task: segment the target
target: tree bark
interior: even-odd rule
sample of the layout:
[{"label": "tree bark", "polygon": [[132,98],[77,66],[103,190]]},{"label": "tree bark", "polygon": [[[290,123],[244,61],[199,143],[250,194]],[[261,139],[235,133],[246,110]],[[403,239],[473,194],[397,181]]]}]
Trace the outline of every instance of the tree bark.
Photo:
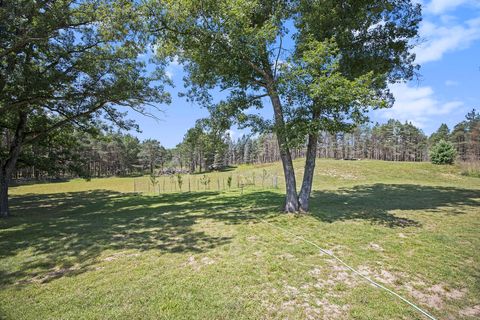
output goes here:
[{"label": "tree bark", "polygon": [[291,154],[287,144],[287,141],[285,133],[285,125],[283,117],[283,113],[280,99],[277,93],[273,90],[269,90],[269,94],[274,110],[275,124],[279,130],[277,130],[277,139],[280,151],[280,156],[282,163],[284,172],[286,188],[286,198],[284,210],[287,212],[298,212],[299,208],[298,197],[296,187],[296,181],[294,169]]},{"label": "tree bark", "polygon": [[299,203],[301,211],[306,212],[309,210],[309,203],[312,187],[315,166],[317,146],[318,134],[310,134],[308,137],[308,141],[306,157],[305,168],[303,178],[302,186],[299,195]]},{"label": "tree bark", "polygon": [[9,216],[10,216],[8,201],[8,183],[5,176],[3,168],[3,166],[0,171],[0,217],[5,218]]},{"label": "tree bark", "polygon": [[16,128],[14,137],[10,147],[9,153],[7,159],[1,161],[0,174],[0,217],[9,217],[10,215],[8,199],[8,187],[18,159],[22,146],[25,136],[25,130],[27,118],[27,113],[24,111],[20,111],[18,115],[19,116]]},{"label": "tree bark", "polygon": [[277,89],[275,77],[275,73],[268,58],[267,49],[265,46],[262,58],[262,67],[258,67],[255,63],[247,61],[255,71],[260,73],[264,80],[264,86],[271,101],[273,108],[277,140],[285,178],[286,190],[286,197],[284,210],[287,212],[298,212],[299,210],[298,194],[296,188],[296,181],[292,158],[288,143],[282,106],[280,98]]}]

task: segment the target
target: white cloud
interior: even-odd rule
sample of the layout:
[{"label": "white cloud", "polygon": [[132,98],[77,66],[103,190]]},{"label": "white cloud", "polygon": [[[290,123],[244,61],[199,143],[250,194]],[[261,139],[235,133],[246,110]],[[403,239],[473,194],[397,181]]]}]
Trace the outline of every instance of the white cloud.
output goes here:
[{"label": "white cloud", "polygon": [[168,70],[166,70],[165,73],[166,77],[168,77],[171,81],[173,78],[173,74],[174,76],[173,72],[172,72]]},{"label": "white cloud", "polygon": [[230,138],[234,139],[233,138],[238,134],[233,130],[229,129],[225,131],[227,132],[225,133],[229,134]]},{"label": "white cloud", "polygon": [[425,6],[426,12],[434,14],[441,14],[447,11],[453,10],[457,8],[457,7],[465,4],[471,2],[470,0],[433,0]]},{"label": "white cloud", "polygon": [[179,67],[180,65],[180,63],[178,59],[178,56],[175,56],[170,60],[169,65],[171,67]]},{"label": "white cloud", "polygon": [[386,120],[392,118],[402,121],[409,121],[421,128],[425,128],[435,117],[447,116],[463,106],[463,102],[459,101],[454,101],[442,102],[437,100],[434,96],[434,92],[432,88],[428,86],[422,87],[413,87],[404,83],[396,84],[389,86],[396,100],[393,108],[380,110],[378,115]]},{"label": "white cloud", "polygon": [[420,28],[420,36],[427,41],[415,49],[416,57],[416,62],[421,64],[427,62],[440,60],[445,53],[459,50],[467,48],[475,41],[480,39],[480,18],[477,18],[466,21],[466,23],[462,25],[446,26],[448,25],[440,26],[428,21],[423,22]]}]

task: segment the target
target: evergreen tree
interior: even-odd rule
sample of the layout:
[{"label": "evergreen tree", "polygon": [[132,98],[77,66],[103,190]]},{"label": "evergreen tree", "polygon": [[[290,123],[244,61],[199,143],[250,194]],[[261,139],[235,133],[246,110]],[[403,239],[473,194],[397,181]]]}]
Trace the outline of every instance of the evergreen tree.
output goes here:
[{"label": "evergreen tree", "polygon": [[149,170],[149,174],[152,175],[157,165],[161,162],[164,155],[164,149],[161,145],[159,141],[153,139],[149,139],[142,142],[141,146],[141,150],[139,156],[141,163]]},{"label": "evergreen tree", "polygon": [[432,164],[453,164],[454,161],[456,156],[456,151],[454,147],[451,143],[444,140],[440,140],[438,143],[433,146],[430,152],[430,156]]},{"label": "evergreen tree", "polygon": [[447,125],[443,123],[442,123],[436,132],[432,133],[429,139],[429,142],[432,146],[439,142],[441,140],[449,141],[450,139],[450,131]]}]

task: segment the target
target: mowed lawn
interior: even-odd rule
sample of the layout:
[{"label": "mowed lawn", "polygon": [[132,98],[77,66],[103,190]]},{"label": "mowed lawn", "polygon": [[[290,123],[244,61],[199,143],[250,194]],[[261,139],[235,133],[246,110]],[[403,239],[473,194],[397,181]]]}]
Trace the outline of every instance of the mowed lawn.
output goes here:
[{"label": "mowed lawn", "polygon": [[[373,286],[310,244],[292,235],[298,235],[334,253],[365,275],[392,289],[440,319],[474,319],[480,316],[480,179],[462,176],[456,166],[436,166],[426,163],[399,163],[372,161],[344,161],[318,160],[310,215],[288,215],[281,212],[283,187],[275,188],[248,187],[244,190],[219,191],[212,187],[205,191],[140,195],[132,193],[133,178],[94,179],[90,181],[74,180],[69,182],[31,185],[11,188],[13,218],[0,221],[0,318],[11,319],[425,319],[422,315],[395,297]],[[279,164],[257,166],[243,166],[233,171],[212,174],[213,179],[233,174],[249,174],[253,171],[282,172]],[[303,161],[297,160],[296,167],[300,175]]]}]

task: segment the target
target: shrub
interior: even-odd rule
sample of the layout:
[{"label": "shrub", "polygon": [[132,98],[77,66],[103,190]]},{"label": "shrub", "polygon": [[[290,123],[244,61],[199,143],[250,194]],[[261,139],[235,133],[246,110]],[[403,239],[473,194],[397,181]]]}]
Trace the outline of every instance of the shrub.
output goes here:
[{"label": "shrub", "polygon": [[454,147],[451,143],[446,141],[442,139],[431,148],[430,153],[430,158],[432,163],[441,165],[444,164],[453,164],[454,161],[456,156],[456,151]]},{"label": "shrub", "polygon": [[209,187],[211,179],[204,174],[202,178],[200,179],[200,183],[204,185],[206,191],[208,185],[208,189]]},{"label": "shrub", "polygon": [[459,163],[459,166],[461,170],[461,174],[467,176],[476,177],[480,178],[480,161],[469,161],[465,162],[463,161]]},{"label": "shrub", "polygon": [[150,175],[150,181],[154,189],[155,189],[155,187],[158,183],[159,182],[155,173],[156,172],[152,172]]},{"label": "shrub", "polygon": [[179,187],[180,190],[182,190],[183,180],[182,176],[180,175],[182,174],[177,174],[177,180]]}]

